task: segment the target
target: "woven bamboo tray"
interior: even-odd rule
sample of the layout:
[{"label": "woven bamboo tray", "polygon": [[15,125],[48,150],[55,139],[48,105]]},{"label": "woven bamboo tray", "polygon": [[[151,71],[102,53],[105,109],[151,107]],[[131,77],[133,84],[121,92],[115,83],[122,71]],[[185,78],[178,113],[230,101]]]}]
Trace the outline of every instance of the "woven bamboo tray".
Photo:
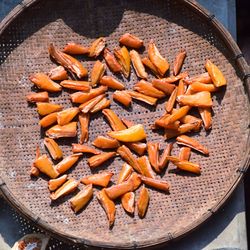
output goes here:
[{"label": "woven bamboo tray", "polygon": [[[0,169],[1,173],[0,184],[1,190],[6,199],[20,212],[55,237],[83,245],[116,248],[139,248],[169,242],[178,238],[193,230],[217,211],[230,195],[242,177],[249,164],[249,101],[247,93],[249,88],[249,70],[243,56],[230,35],[214,17],[194,2],[185,0],[159,1],[147,0],[131,1],[64,0],[58,1],[45,0],[41,1],[29,0],[16,7],[0,25],[1,40],[0,45],[0,73],[1,77],[0,92]],[[210,156],[206,157],[193,153],[191,160],[202,164],[202,175],[197,177],[172,173],[170,165],[163,178],[171,183],[171,191],[169,195],[150,190],[151,199],[146,219],[140,220],[137,215],[129,217],[118,203],[115,226],[109,231],[105,213],[95,198],[84,211],[77,215],[72,212],[67,201],[68,197],[51,205],[46,177],[31,180],[29,176],[30,164],[34,158],[36,144],[42,145],[43,132],[38,125],[39,118],[34,107],[27,104],[25,96],[32,88],[27,76],[35,72],[47,72],[55,66],[48,56],[47,47],[51,41],[61,48],[69,41],[79,42],[87,45],[97,37],[106,36],[108,43],[108,47],[112,49],[118,45],[118,37],[125,32],[135,33],[147,43],[153,38],[161,52],[172,64],[175,55],[181,47],[186,48],[188,56],[183,68],[193,75],[203,72],[205,59],[209,58],[221,68],[228,81],[228,86],[214,96],[213,130],[209,133],[203,131],[194,136],[210,149]],[[163,113],[163,102],[154,109],[134,102],[131,109],[125,109],[113,102],[111,108],[121,117],[125,117],[137,123],[143,123],[149,133],[151,122]],[[91,119],[90,134],[90,143],[98,134],[104,134],[111,129],[99,113]],[[85,157],[68,173],[77,179],[90,173]],[[96,171],[107,168],[115,173],[113,180],[117,180],[117,175],[121,168],[122,162],[118,157]],[[51,101],[70,108],[69,92],[64,91],[60,95],[51,97]],[[70,144],[78,140],[59,140],[65,155],[70,155]],[[148,140],[161,142],[162,146],[166,146],[162,135],[150,132]],[[130,89],[137,80],[133,71],[129,81],[123,80]],[[92,68],[94,61],[80,57],[88,69]],[[177,154],[179,148],[175,146],[172,154]]]}]

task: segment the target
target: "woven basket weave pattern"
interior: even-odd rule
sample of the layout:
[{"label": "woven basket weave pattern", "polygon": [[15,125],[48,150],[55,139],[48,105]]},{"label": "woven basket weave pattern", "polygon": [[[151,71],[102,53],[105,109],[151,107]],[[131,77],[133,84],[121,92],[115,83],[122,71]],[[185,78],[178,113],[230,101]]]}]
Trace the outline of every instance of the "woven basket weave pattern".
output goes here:
[{"label": "woven basket weave pattern", "polygon": [[[247,144],[248,108],[248,101],[229,52],[210,26],[178,1],[104,1],[79,1],[70,2],[66,1],[43,1],[31,7],[5,30],[2,36],[0,47],[0,69],[2,81],[0,87],[0,164],[1,175],[7,186],[20,203],[54,228],[74,237],[85,239],[89,242],[101,242],[106,245],[121,246],[146,245],[171,238],[192,225],[208,213],[210,209],[222,199],[238,177],[237,169],[241,166]],[[46,152],[43,146],[44,131],[38,125],[39,119],[35,106],[26,104],[25,96],[33,88],[27,77],[34,72],[47,72],[55,66],[48,55],[47,48],[51,41],[60,49],[69,41],[73,41],[88,45],[97,37],[104,35],[107,39],[107,46],[112,50],[118,46],[118,39],[125,31],[139,36],[147,44],[153,38],[161,53],[173,64],[174,57],[181,48],[186,48],[187,56],[183,69],[188,71],[191,76],[204,72],[205,59],[209,58],[221,68],[228,81],[228,87],[214,95],[213,128],[208,134],[204,130],[193,136],[210,149],[210,156],[206,157],[192,152],[191,161],[199,163],[202,167],[202,175],[196,177],[184,174],[176,174],[170,170],[175,168],[171,164],[162,179],[171,182],[170,196],[150,189],[150,203],[146,218],[142,220],[136,215],[132,218],[125,213],[120,203],[117,203],[116,221],[113,230],[109,230],[105,213],[95,198],[81,213],[75,215],[70,208],[68,202],[69,196],[51,204],[47,184],[48,179],[44,177],[33,180],[29,177],[30,164],[34,158],[36,145],[41,145],[42,152]],[[166,144],[162,135],[151,131],[150,127],[155,119],[164,114],[164,103],[160,101],[156,108],[142,105],[135,100],[131,108],[125,109],[113,101],[111,107],[119,116],[145,125],[148,135],[148,141],[160,141],[163,149]],[[100,113],[91,118],[89,143],[98,135],[103,135],[111,129]],[[84,156],[69,172],[70,176],[78,179],[91,173]],[[96,173],[107,169],[115,173],[112,179],[115,183],[123,161],[117,157],[92,172]],[[61,94],[51,95],[51,102],[62,104],[65,109],[72,106],[69,100],[70,91],[64,89]],[[65,156],[71,154],[71,145],[76,139],[59,140],[59,143],[63,150]],[[120,78],[130,90],[138,80],[133,70],[129,80]],[[90,73],[95,61],[85,57],[79,57]],[[173,155],[178,155],[179,147],[174,145]],[[109,91],[109,98],[112,99],[112,91]],[[146,51],[141,50],[142,55],[146,55]],[[151,74],[149,80],[154,79]]]}]

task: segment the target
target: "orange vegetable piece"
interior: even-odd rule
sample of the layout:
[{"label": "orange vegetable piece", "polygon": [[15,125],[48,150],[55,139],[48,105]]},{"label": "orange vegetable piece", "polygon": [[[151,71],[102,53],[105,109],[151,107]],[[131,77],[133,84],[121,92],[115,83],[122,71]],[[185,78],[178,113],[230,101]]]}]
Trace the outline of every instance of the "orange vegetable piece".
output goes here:
[{"label": "orange vegetable piece", "polygon": [[131,50],[130,53],[130,57],[134,68],[137,76],[140,78],[147,79],[148,77],[148,75],[146,71],[145,72],[145,68],[141,60],[141,58],[137,51],[133,50]]},{"label": "orange vegetable piece", "polygon": [[176,138],[178,144],[190,147],[206,155],[210,154],[209,153],[208,149],[199,143],[199,142],[192,138],[185,135],[181,135]]},{"label": "orange vegetable piece", "polygon": [[103,76],[100,81],[100,84],[108,87],[114,89],[121,90],[125,89],[125,86],[120,82],[114,78],[110,76]]},{"label": "orange vegetable piece", "polygon": [[89,176],[83,177],[81,180],[82,183],[86,185],[91,184],[103,187],[107,187],[108,183],[109,185],[110,180],[113,175],[113,173],[109,172],[102,172],[104,173],[100,173]]},{"label": "orange vegetable piece", "polygon": [[40,126],[44,128],[49,126],[57,122],[57,112],[55,112],[50,114],[49,114],[43,117],[39,122]]},{"label": "orange vegetable piece", "polygon": [[63,137],[75,137],[77,134],[77,124],[76,122],[72,122],[68,124],[63,126],[57,125],[56,125],[52,127],[46,131],[46,136],[48,136],[50,138],[55,139]]},{"label": "orange vegetable piece", "polygon": [[115,100],[120,103],[127,107],[130,106],[130,105],[132,101],[132,99],[130,95],[125,91],[120,91],[116,90],[113,94],[113,100]]},{"label": "orange vegetable piece", "polygon": [[140,192],[139,198],[137,204],[138,210],[138,214],[140,218],[143,218],[145,216],[149,203],[149,199],[150,199],[148,190],[143,186]]},{"label": "orange vegetable piece", "polygon": [[75,153],[75,154],[68,156],[58,163],[55,167],[58,173],[59,172],[61,174],[65,172],[69,169],[77,162],[80,157],[81,155],[82,157],[82,153]]},{"label": "orange vegetable piece", "polygon": [[117,73],[121,72],[122,71],[122,67],[121,66],[118,62],[115,57],[110,51],[109,49],[105,48],[104,51],[104,58],[108,66],[112,72]]},{"label": "orange vegetable piece", "polygon": [[94,65],[91,73],[91,86],[96,86],[97,82],[98,84],[100,80],[103,76],[105,72],[106,68],[105,64],[102,63],[98,60],[97,60]]},{"label": "orange vegetable piece", "polygon": [[154,188],[168,193],[169,191],[170,186],[166,181],[160,180],[154,178],[144,177],[146,176],[141,176],[141,179],[143,183],[149,186]]},{"label": "orange vegetable piece", "polygon": [[165,148],[161,157],[159,160],[159,167],[161,170],[165,168],[166,168],[168,161],[167,156],[170,156],[171,154],[172,149],[173,147],[173,143],[168,143],[170,144],[167,144],[166,148]]},{"label": "orange vegetable piece", "polygon": [[50,179],[48,182],[48,187],[50,191],[54,191],[59,188],[62,184],[66,182],[68,176],[66,174],[56,179]]},{"label": "orange vegetable piece", "polygon": [[143,46],[143,41],[134,35],[133,35],[129,33],[126,33],[122,35],[119,40],[120,43],[131,48],[139,49],[139,48]]},{"label": "orange vegetable piece", "polygon": [[152,39],[149,43],[148,48],[148,54],[150,61],[154,64],[158,71],[161,76],[165,75],[165,74],[169,68],[169,64],[167,60],[161,56],[161,55],[153,41]]},{"label": "orange vegetable piece", "polygon": [[148,96],[150,96],[156,98],[161,98],[165,97],[165,93],[152,86],[152,84],[144,80],[141,80],[135,84],[133,89],[139,92]]},{"label": "orange vegetable piece", "polygon": [[72,147],[72,152],[75,153],[87,153],[94,154],[96,155],[101,153],[101,152],[93,148],[86,145],[78,144],[74,144],[73,142]]},{"label": "orange vegetable piece", "polygon": [[82,114],[79,114],[80,130],[81,130],[80,141],[79,139],[80,144],[84,144],[83,143],[88,141],[89,134],[88,129],[90,121],[90,117],[88,113],[84,114],[85,113],[81,113]]},{"label": "orange vegetable piece", "polygon": [[148,141],[147,146],[148,155],[150,163],[155,171],[156,173],[160,173],[160,169],[158,164],[159,152],[159,143],[157,142],[149,142]]},{"label": "orange vegetable piece", "polygon": [[119,141],[115,139],[102,136],[98,136],[92,143],[92,145],[93,145],[98,148],[105,149],[109,149],[118,148],[120,145]]},{"label": "orange vegetable piece", "polygon": [[61,91],[62,87],[58,84],[51,80],[46,74],[42,73],[35,73],[29,77],[29,80],[33,83],[40,89],[42,89],[51,92],[57,92]]},{"label": "orange vegetable piece", "polygon": [[138,163],[140,166],[141,172],[142,170],[142,175],[147,176],[145,177],[155,178],[155,176],[152,168],[148,158],[147,156],[143,156],[139,158],[138,159]]},{"label": "orange vegetable piece", "polygon": [[26,100],[29,102],[34,102],[32,103],[39,102],[49,102],[49,99],[48,92],[44,91],[46,92],[30,93],[26,96]]},{"label": "orange vegetable piece", "polygon": [[122,169],[120,173],[119,174],[117,183],[119,184],[128,179],[128,177],[132,174],[133,170],[133,169],[129,164],[125,163],[124,163],[122,167]]},{"label": "orange vegetable piece", "polygon": [[197,107],[202,107],[204,108],[211,107],[213,104],[210,92],[206,91],[202,91],[191,95],[181,95],[177,97],[177,101],[182,105],[187,105]]},{"label": "orange vegetable piece", "polygon": [[64,88],[68,88],[69,89],[82,91],[89,92],[91,88],[90,86],[90,82],[84,81],[68,80],[62,80],[64,81],[60,82],[60,85],[64,87]]},{"label": "orange vegetable piece", "polygon": [[106,161],[110,159],[116,155],[116,152],[108,152],[106,153],[107,152],[103,153],[93,156],[88,159],[88,163],[91,169],[98,167],[100,165]]},{"label": "orange vegetable piece", "polygon": [[135,206],[135,196],[134,192],[129,192],[125,194],[121,197],[121,199],[122,205],[125,211],[131,214],[135,213],[134,212]]},{"label": "orange vegetable piece", "polygon": [[73,108],[69,108],[57,113],[57,121],[58,125],[62,125],[61,126],[68,124],[79,112],[79,109],[76,107],[71,107]]},{"label": "orange vegetable piece", "polygon": [[45,138],[44,140],[44,144],[48,150],[52,158],[55,160],[61,159],[63,157],[63,153],[59,146],[53,139],[49,138]]},{"label": "orange vegetable piece", "polygon": [[86,186],[79,192],[79,193],[70,200],[70,204],[73,211],[76,213],[86,206],[90,200],[93,196],[93,189],[91,184]]},{"label": "orange vegetable piece", "polygon": [[211,108],[198,108],[200,114],[203,122],[204,124],[205,130],[207,130],[211,129],[212,125],[212,119]]},{"label": "orange vegetable piece", "polygon": [[207,70],[209,75],[211,78],[213,83],[216,87],[220,87],[226,85],[227,83],[227,82],[223,74],[219,68],[209,60],[207,60],[205,66],[206,70]]},{"label": "orange vegetable piece", "polygon": [[67,53],[68,54],[74,55],[87,54],[89,53],[89,48],[82,46],[84,45],[77,44],[73,42],[69,42],[71,43],[66,43],[68,44],[64,47],[63,52]]},{"label": "orange vegetable piece", "polygon": [[180,71],[186,56],[186,51],[183,49],[181,49],[179,53],[177,55],[175,59],[173,69],[173,73],[175,76],[178,75],[178,74]]},{"label": "orange vegetable piece", "polygon": [[89,49],[89,55],[87,56],[91,57],[95,57],[99,56],[105,47],[106,41],[107,40],[103,37],[101,37],[99,38],[92,42],[92,43]]},{"label": "orange vegetable piece", "polygon": [[106,214],[109,221],[109,225],[110,227],[114,224],[115,218],[116,209],[115,206],[114,202],[108,197],[105,191],[105,189],[102,189],[101,191],[96,194],[98,195],[96,195],[99,202],[103,208]]},{"label": "orange vegetable piece", "polygon": [[63,66],[59,66],[55,68],[54,68],[49,72],[49,76],[51,80],[56,81],[60,81],[68,79],[68,75],[66,70],[65,70]]},{"label": "orange vegetable piece", "polygon": [[52,192],[50,196],[51,200],[56,200],[61,197],[69,194],[70,193],[74,192],[77,188],[79,184],[79,182],[72,178],[73,179],[70,179],[66,182],[59,188],[53,193]]}]

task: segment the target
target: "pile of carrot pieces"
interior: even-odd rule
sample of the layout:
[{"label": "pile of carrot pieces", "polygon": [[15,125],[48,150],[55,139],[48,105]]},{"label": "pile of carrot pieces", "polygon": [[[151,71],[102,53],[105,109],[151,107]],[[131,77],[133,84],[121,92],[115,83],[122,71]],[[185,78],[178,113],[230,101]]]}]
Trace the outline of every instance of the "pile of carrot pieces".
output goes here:
[{"label": "pile of carrot pieces", "polygon": [[[49,54],[60,66],[53,69],[47,74],[43,73],[35,73],[29,77],[30,81],[45,92],[31,93],[27,95],[27,101],[36,103],[38,114],[42,117],[39,125],[43,128],[51,127],[45,131],[44,144],[54,161],[61,160],[55,166],[46,154],[41,155],[38,147],[36,153],[36,158],[32,165],[31,176],[38,176],[40,172],[46,174],[50,179],[48,185],[51,200],[56,200],[78,189],[80,182],[85,185],[70,201],[71,207],[76,213],[86,206],[93,196],[93,186],[98,186],[104,188],[95,195],[108,216],[110,226],[114,224],[116,210],[114,200],[120,198],[123,207],[128,213],[133,214],[135,210],[135,191],[143,183],[137,202],[138,217],[144,218],[150,198],[147,186],[168,193],[170,185],[165,181],[156,178],[155,173],[159,174],[166,168],[169,161],[173,163],[180,170],[200,174],[200,165],[189,161],[191,149],[201,152],[205,155],[209,154],[208,149],[196,140],[185,135],[188,132],[200,130],[203,125],[206,130],[210,129],[212,125],[211,111],[212,103],[211,93],[216,91],[222,86],[226,85],[226,81],[219,68],[208,59],[205,64],[207,72],[190,78],[187,72],[180,72],[186,56],[186,51],[182,49],[176,56],[173,66],[173,75],[166,77],[170,66],[168,62],[161,54],[152,40],[148,43],[148,57],[142,58],[136,50],[144,46],[142,40],[133,35],[126,33],[120,37],[119,41],[122,47],[114,49],[113,53],[106,47],[106,39],[102,37],[96,40],[88,47],[69,42],[61,52],[51,43],[49,47]],[[147,135],[142,124],[135,124],[125,119],[121,119],[109,108],[111,101],[106,98],[108,88],[117,90],[113,93],[113,99],[127,107],[131,104],[133,98],[151,105],[156,105],[158,99],[169,96],[165,106],[166,112],[152,124],[152,129],[164,129],[166,139],[176,137],[177,144],[185,146],[180,149],[180,156],[170,156],[173,143],[169,143],[160,157],[159,152],[159,142],[145,142]],[[93,154],[88,160],[89,168],[94,169],[113,157],[120,156],[125,162],[120,173],[116,185],[108,186],[114,173],[107,171],[84,177],[79,181],[68,177],[66,173],[79,159],[84,153]],[[109,132],[106,136],[99,135],[92,143],[95,148],[85,144],[88,140],[88,130],[91,114],[101,111],[109,123],[113,131]],[[62,88],[66,88],[77,91],[70,95],[71,102],[80,106],[65,109],[60,105],[49,102],[48,92],[60,92]],[[75,137],[77,133],[77,122],[72,121],[77,115],[79,120],[81,133],[79,144],[72,144],[72,155],[63,158],[63,153],[55,139],[63,137]],[[131,67],[131,61],[136,74],[141,80],[135,84],[133,90],[125,90],[125,85],[113,77],[104,75],[107,67],[114,73],[120,73],[129,78]],[[90,81],[80,80],[88,75],[88,70],[75,58],[71,56],[75,54],[84,54],[90,57],[98,58],[102,54],[106,64],[97,59],[90,74]],[[147,81],[148,75],[145,66],[157,77],[151,83]],[[201,118],[188,114],[196,106]],[[113,150],[110,152],[101,152],[100,149]],[[135,157],[131,151],[135,152],[140,157]]]}]

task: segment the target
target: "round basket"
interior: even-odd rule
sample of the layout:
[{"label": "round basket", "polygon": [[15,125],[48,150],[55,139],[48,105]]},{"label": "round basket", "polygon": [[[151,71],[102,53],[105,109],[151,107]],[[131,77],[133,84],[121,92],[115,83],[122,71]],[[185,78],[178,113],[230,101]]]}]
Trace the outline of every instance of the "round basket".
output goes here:
[{"label": "round basket", "polygon": [[[247,63],[230,35],[216,19],[193,1],[169,0],[109,1],[89,0],[85,1],[49,0],[39,1],[29,0],[16,7],[0,25],[0,73],[1,77],[0,92],[0,168],[1,174],[0,185],[3,195],[18,211],[57,238],[88,246],[119,248],[138,248],[165,243],[184,235],[193,230],[213,214],[227,199],[241,179],[249,164],[249,101],[247,92],[249,88],[249,73]],[[198,134],[191,135],[209,148],[211,156],[207,157],[193,153],[191,160],[202,165],[202,175],[194,176],[173,173],[170,166],[162,178],[171,183],[171,190],[169,195],[150,189],[150,203],[146,217],[142,221],[137,215],[130,217],[123,210],[120,203],[116,204],[117,209],[115,225],[110,231],[105,214],[95,197],[82,212],[76,215],[71,210],[68,202],[69,196],[51,205],[46,177],[31,179],[29,175],[30,165],[34,159],[36,145],[42,145],[44,131],[40,130],[38,123],[39,119],[35,107],[27,104],[25,97],[33,85],[28,80],[29,75],[35,72],[49,72],[55,65],[48,56],[48,44],[52,42],[60,49],[70,40],[88,45],[97,37],[106,36],[108,47],[112,50],[118,46],[118,39],[125,31],[139,36],[147,45],[150,39],[154,39],[160,51],[172,64],[175,56],[180,48],[185,48],[188,56],[183,67],[191,76],[204,72],[204,61],[209,58],[221,68],[228,81],[228,86],[214,95],[213,120],[213,129],[208,134],[203,130]],[[162,135],[152,132],[150,128],[153,121],[164,113],[164,103],[160,102],[155,109],[135,101],[130,109],[125,109],[113,101],[111,107],[119,116],[144,125],[149,135],[147,141],[159,141],[163,148],[166,143]],[[89,145],[97,135],[104,135],[111,129],[100,113],[91,118]],[[84,156],[76,166],[68,174],[77,179],[91,173]],[[117,157],[94,172],[102,172],[105,168],[114,172],[113,181],[116,181],[123,161]],[[51,101],[70,108],[69,91],[63,91],[62,94],[52,96]],[[78,139],[58,140],[66,156],[71,153],[71,143]],[[137,79],[133,71],[129,80],[121,79],[130,90]],[[92,69],[94,61],[84,57],[79,57],[88,70]],[[179,150],[175,144],[173,155],[177,154]],[[108,91],[111,100],[112,91]],[[146,51],[140,52],[146,55]]]}]

